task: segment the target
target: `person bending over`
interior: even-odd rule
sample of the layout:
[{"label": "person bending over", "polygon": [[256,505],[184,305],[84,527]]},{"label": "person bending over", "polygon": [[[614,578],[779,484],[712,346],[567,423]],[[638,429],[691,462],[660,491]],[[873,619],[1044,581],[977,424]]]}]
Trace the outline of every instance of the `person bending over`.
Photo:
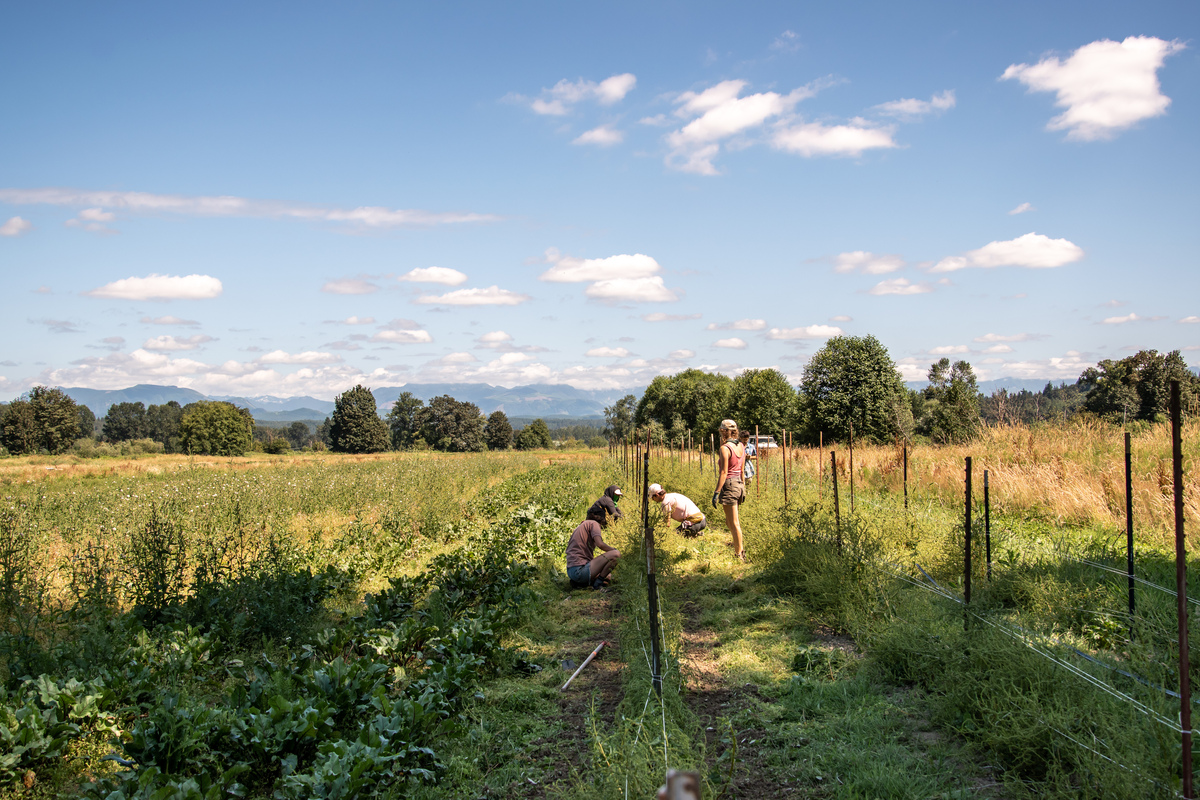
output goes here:
[{"label": "person bending over", "polygon": [[607,487],[604,493],[588,510],[585,516],[588,519],[598,522],[601,528],[606,528],[610,516],[615,519],[620,519],[624,516],[617,504],[623,495],[619,486],[614,484]]},{"label": "person bending over", "polygon": [[697,536],[706,528],[706,518],[695,503],[681,493],[667,493],[658,483],[650,485],[649,490],[650,498],[655,502],[661,503],[664,515],[673,520],[681,523],[678,529],[680,533],[689,538]]},{"label": "person bending over", "polygon": [[[620,557],[620,551],[604,542],[600,524],[592,519],[586,519],[573,532],[565,549],[567,572],[572,588],[585,588],[590,585],[595,589],[601,589]],[[602,550],[601,555],[592,558],[597,549]]]}]

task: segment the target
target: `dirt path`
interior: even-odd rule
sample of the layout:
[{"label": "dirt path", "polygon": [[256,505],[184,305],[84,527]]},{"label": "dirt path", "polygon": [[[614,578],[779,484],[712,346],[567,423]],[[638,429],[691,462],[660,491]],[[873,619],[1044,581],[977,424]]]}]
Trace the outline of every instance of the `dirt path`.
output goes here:
[{"label": "dirt path", "polygon": [[[683,616],[681,671],[684,683],[683,699],[698,719],[705,733],[706,761],[710,770],[729,749],[729,743],[722,741],[730,732],[721,718],[728,718],[751,707],[758,694],[758,688],[752,684],[729,686],[720,670],[715,653],[718,637],[716,632],[700,625],[699,607],[689,601],[682,606]],[[762,738],[767,731],[750,728],[734,730],[738,742],[731,781],[727,766],[723,767],[721,782],[729,781],[725,797],[738,798],[785,798],[792,790],[780,786],[771,779],[765,765],[760,762],[754,749],[743,744]]]},{"label": "dirt path", "polygon": [[[532,741],[528,756],[535,762],[546,758],[551,759],[554,765],[538,784],[513,785],[509,787],[508,795],[529,798],[542,798],[571,786],[572,774],[587,774],[591,756],[588,722],[594,703],[598,718],[606,723],[611,721],[622,698],[622,670],[624,666],[616,621],[618,611],[617,598],[612,595],[597,593],[589,596],[589,602],[580,605],[580,613],[590,619],[589,629],[594,633],[586,639],[564,641],[556,654],[558,665],[568,659],[579,666],[602,639],[609,643],[558,698],[557,734],[553,740]],[[574,673],[573,669],[561,671],[561,685]]]}]

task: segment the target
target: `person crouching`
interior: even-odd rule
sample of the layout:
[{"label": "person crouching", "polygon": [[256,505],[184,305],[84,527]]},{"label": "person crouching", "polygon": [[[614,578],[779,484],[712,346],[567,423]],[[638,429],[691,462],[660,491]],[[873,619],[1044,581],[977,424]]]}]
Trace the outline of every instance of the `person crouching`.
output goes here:
[{"label": "person crouching", "polygon": [[667,493],[658,483],[650,484],[649,491],[650,498],[655,502],[661,503],[664,515],[673,520],[681,523],[678,530],[684,537],[693,538],[697,536],[706,528],[706,520],[705,516],[694,502],[680,493]]},{"label": "person crouching", "polygon": [[[604,542],[600,524],[592,519],[586,519],[573,531],[565,551],[568,577],[573,588],[585,588],[589,586],[598,590],[605,585],[607,576],[611,573],[620,557],[620,551]],[[602,551],[601,555],[592,557],[597,549]]]}]

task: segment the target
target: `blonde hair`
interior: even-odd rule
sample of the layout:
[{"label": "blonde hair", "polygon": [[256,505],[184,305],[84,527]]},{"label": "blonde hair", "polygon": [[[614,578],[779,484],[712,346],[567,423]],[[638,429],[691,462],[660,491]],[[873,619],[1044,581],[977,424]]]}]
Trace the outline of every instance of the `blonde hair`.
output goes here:
[{"label": "blonde hair", "polygon": [[719,428],[721,439],[722,445],[731,439],[738,440],[738,425],[731,419],[726,419],[721,422]]}]

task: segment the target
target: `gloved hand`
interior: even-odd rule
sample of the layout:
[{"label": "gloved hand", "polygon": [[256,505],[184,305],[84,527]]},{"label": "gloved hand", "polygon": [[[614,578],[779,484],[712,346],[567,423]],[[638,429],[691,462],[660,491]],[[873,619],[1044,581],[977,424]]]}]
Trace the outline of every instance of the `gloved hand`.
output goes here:
[{"label": "gloved hand", "polygon": [[714,508],[719,508],[719,491],[714,491],[712,498],[712,504]]}]

